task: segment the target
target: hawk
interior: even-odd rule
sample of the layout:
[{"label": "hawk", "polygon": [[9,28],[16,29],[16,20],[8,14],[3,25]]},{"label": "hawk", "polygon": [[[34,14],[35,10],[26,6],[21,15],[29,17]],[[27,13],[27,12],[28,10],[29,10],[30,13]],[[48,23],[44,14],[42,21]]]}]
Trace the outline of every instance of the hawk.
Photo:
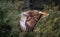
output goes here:
[{"label": "hawk", "polygon": [[21,30],[25,32],[26,31],[33,31],[33,30],[35,26],[38,22],[40,18],[43,18],[49,15],[48,13],[39,11],[37,10],[29,10],[25,12],[23,12],[21,13],[20,18],[20,24]]}]

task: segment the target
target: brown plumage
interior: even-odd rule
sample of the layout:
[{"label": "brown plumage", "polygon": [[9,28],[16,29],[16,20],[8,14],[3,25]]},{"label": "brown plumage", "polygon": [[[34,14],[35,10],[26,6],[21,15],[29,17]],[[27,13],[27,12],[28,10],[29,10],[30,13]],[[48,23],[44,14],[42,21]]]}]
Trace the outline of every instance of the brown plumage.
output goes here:
[{"label": "brown plumage", "polygon": [[[35,10],[31,10],[27,11],[26,17],[27,17],[25,22],[26,30],[24,31],[28,30],[29,31],[33,31],[33,30],[35,26],[41,17],[42,18],[48,16],[48,13],[43,12]],[[21,29],[22,29],[22,28],[21,27]]]}]

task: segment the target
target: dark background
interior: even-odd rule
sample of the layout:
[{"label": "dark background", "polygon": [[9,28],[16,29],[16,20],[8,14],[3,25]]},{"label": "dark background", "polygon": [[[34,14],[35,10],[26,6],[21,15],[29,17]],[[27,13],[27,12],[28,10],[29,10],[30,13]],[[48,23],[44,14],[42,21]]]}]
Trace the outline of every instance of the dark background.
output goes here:
[{"label": "dark background", "polygon": [[[32,6],[30,6],[30,0],[0,0],[0,37],[60,37],[60,0],[32,0]],[[42,11],[46,11],[45,12],[49,13],[49,16],[45,18],[41,19],[40,19],[33,32],[25,32],[27,33],[21,32],[19,24],[20,17],[20,13],[23,11],[29,10],[30,9]]]}]

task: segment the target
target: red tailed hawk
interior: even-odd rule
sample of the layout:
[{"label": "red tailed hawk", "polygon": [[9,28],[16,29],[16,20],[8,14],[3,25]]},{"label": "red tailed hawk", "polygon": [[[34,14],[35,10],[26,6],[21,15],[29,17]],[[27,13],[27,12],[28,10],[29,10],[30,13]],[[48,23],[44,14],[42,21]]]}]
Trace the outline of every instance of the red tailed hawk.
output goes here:
[{"label": "red tailed hawk", "polygon": [[43,18],[49,15],[48,13],[43,12],[35,10],[28,10],[30,11],[23,12],[21,13],[20,20],[20,24],[21,30],[25,32],[26,31],[33,31],[33,30],[35,26],[41,17],[42,18]]}]

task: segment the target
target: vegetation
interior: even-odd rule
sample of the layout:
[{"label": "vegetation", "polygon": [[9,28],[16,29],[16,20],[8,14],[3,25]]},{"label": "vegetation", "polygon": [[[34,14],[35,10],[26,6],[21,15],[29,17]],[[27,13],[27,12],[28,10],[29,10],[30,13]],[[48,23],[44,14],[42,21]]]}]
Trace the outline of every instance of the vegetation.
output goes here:
[{"label": "vegetation", "polygon": [[[40,19],[33,32],[25,32],[27,33],[21,32],[19,25],[19,22],[20,14],[23,10],[24,11],[25,8],[23,8],[27,5],[24,5],[24,1],[18,0],[0,0],[0,37],[60,37],[60,12],[59,7],[60,5],[57,3],[56,2],[58,1],[54,0],[56,1],[52,0],[45,0],[49,3],[45,3],[44,0],[40,0],[44,3],[46,4],[43,4],[44,9],[42,10],[45,11],[50,14],[49,15],[49,16],[43,19]],[[50,1],[50,6],[49,4]]]}]

